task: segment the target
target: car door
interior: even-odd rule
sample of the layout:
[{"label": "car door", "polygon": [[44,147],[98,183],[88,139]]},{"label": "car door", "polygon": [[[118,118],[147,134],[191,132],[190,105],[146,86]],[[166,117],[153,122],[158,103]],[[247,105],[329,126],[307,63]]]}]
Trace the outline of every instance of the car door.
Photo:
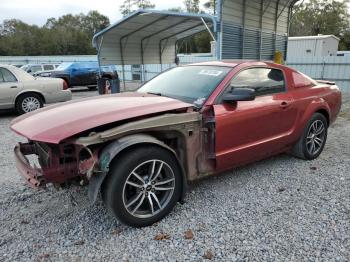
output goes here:
[{"label": "car door", "polygon": [[97,83],[97,77],[98,69],[97,65],[91,64],[88,69],[87,75],[88,75],[86,79],[87,81],[86,85],[93,85]]},{"label": "car door", "polygon": [[15,98],[17,94],[21,90],[22,86],[18,81],[14,74],[11,73],[8,69],[1,67],[0,68],[0,109],[6,109],[11,108],[13,107]]},{"label": "car door", "polygon": [[[89,85],[95,83],[96,83],[96,70],[93,68],[92,67],[90,63],[81,62],[81,63],[74,64],[76,65],[72,68],[72,72],[73,80],[74,84],[79,85]],[[94,81],[91,80],[94,79]]]},{"label": "car door", "polygon": [[287,91],[285,75],[283,71],[279,69],[263,67],[255,67],[242,70],[235,75],[231,81],[231,85],[226,88],[225,92],[229,92],[234,88],[251,88],[255,90],[256,99],[252,101],[239,101],[231,104],[219,102],[214,107],[216,130],[216,157],[218,170],[222,170],[247,163],[267,157],[286,148],[288,143],[288,136],[293,128],[297,116],[297,112],[293,106],[293,100],[291,96]]}]

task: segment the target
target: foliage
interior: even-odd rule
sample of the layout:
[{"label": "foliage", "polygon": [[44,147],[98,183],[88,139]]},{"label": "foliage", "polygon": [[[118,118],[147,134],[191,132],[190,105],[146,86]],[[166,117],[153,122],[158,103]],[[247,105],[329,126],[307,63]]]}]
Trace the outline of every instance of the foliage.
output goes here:
[{"label": "foliage", "polygon": [[331,0],[309,0],[295,6],[293,15],[291,20],[290,35],[293,36],[303,36],[323,34],[333,34],[341,39],[339,48],[342,50],[350,50],[350,18],[348,10],[348,0],[339,1]]},{"label": "foliage", "polygon": [[120,7],[120,11],[124,17],[135,11],[138,9],[151,9],[155,7],[155,5],[148,0],[124,0],[123,4]]},{"label": "foliage", "polygon": [[[212,41],[210,34],[206,31],[203,31],[191,37],[186,38],[179,42],[179,48],[178,52],[187,54],[194,53],[208,53],[211,51],[210,48],[210,41]],[[187,12],[195,13],[199,13],[203,12],[200,8],[199,3],[201,2],[198,0],[184,0],[184,4]],[[214,9],[211,9],[214,7],[213,3],[215,3],[215,0],[211,0],[204,4],[204,8],[205,8],[211,12],[214,12]]]},{"label": "foliage", "polygon": [[216,0],[209,0],[203,4],[204,7],[206,11],[210,14],[215,15],[216,13]]},{"label": "foliage", "polygon": [[91,40],[94,34],[103,28],[109,25],[109,19],[105,16],[96,11],[91,11],[86,15],[82,14],[76,15],[67,14],[59,18],[49,18],[43,27],[39,27],[35,25],[29,25],[19,20],[13,19],[4,21],[0,26],[0,55],[76,55],[95,54],[96,50],[92,47]]},{"label": "foliage", "polygon": [[200,0],[184,0],[184,2],[183,2],[185,6],[186,11],[190,13],[198,13],[200,12],[200,8],[199,6]]}]

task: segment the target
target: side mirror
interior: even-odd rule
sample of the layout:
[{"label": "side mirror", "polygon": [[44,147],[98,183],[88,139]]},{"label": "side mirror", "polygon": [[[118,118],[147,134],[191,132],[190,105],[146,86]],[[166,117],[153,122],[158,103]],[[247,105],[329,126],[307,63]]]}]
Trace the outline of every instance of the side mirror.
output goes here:
[{"label": "side mirror", "polygon": [[226,102],[230,103],[240,101],[251,101],[255,99],[255,90],[250,88],[233,88],[231,91],[231,92],[226,93],[223,98],[223,101]]}]

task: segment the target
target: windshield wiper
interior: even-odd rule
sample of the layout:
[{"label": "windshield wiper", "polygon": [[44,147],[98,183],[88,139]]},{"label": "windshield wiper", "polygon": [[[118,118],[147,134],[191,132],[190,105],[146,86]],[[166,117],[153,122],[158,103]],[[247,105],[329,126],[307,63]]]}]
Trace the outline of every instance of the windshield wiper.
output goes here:
[{"label": "windshield wiper", "polygon": [[147,94],[157,95],[158,96],[162,96],[162,94],[161,93],[153,92],[147,92]]}]

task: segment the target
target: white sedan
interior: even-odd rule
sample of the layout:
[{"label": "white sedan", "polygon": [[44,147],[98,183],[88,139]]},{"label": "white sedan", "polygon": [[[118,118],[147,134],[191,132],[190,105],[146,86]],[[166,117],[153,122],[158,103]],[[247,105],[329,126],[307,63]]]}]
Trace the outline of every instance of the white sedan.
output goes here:
[{"label": "white sedan", "polygon": [[0,65],[0,109],[15,109],[20,114],[30,112],[40,108],[45,104],[68,101],[72,99],[72,95],[66,84],[62,79],[54,78],[36,78],[16,67],[9,65]]}]

